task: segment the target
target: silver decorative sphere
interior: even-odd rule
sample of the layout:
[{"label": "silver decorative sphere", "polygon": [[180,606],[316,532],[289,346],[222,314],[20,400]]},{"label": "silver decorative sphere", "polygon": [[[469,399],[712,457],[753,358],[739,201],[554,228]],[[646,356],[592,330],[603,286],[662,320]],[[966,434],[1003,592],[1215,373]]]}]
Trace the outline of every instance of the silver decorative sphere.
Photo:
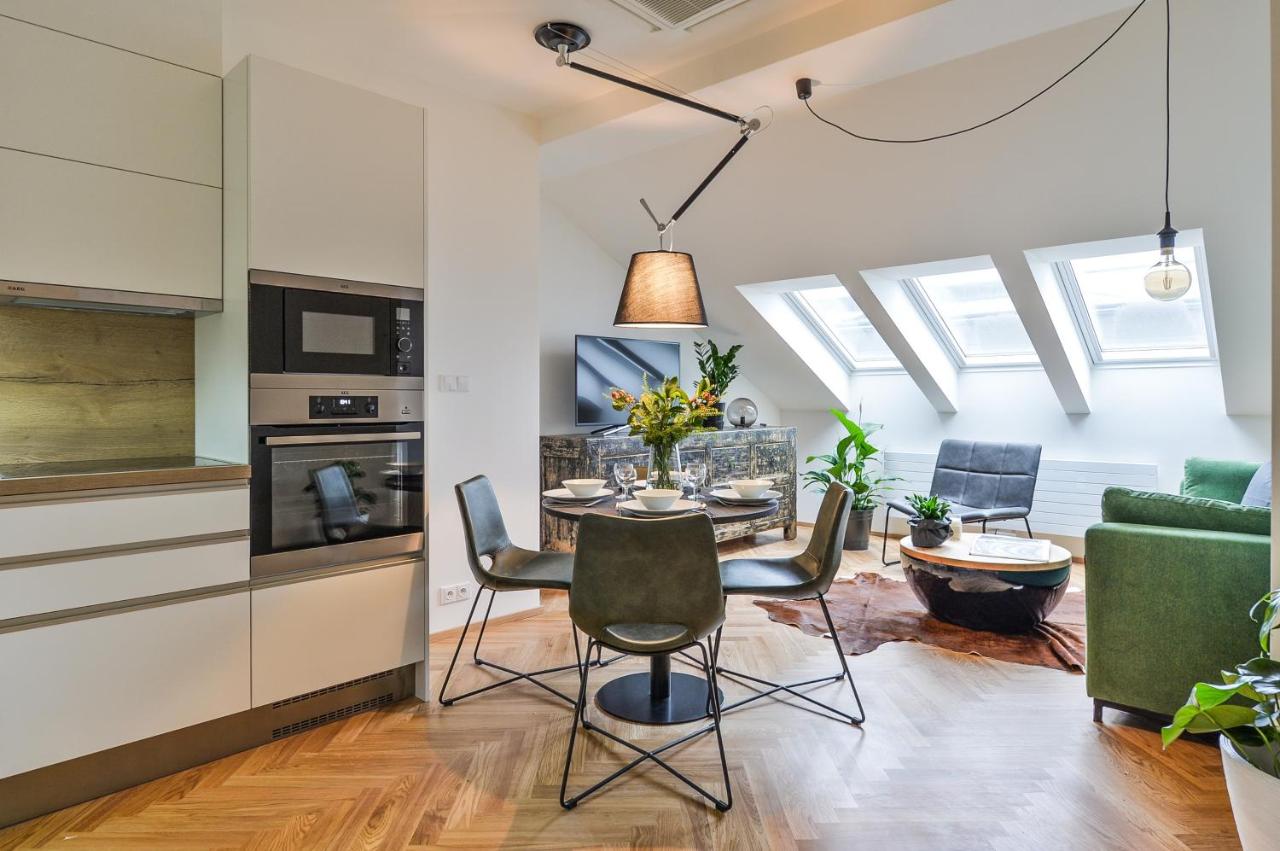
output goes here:
[{"label": "silver decorative sphere", "polygon": [[732,426],[739,428],[749,427],[755,423],[758,417],[758,408],[753,401],[742,396],[730,402],[726,408],[725,417]]}]

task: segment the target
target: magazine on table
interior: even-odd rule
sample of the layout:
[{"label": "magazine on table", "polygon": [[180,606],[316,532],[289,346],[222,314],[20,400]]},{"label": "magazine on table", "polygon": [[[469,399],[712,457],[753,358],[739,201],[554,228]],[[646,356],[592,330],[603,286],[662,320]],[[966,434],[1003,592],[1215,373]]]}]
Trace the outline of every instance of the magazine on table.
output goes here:
[{"label": "magazine on table", "polygon": [[999,535],[978,535],[972,544],[970,554],[974,556],[991,557],[1030,562],[1048,562],[1053,544],[1047,539],[1031,539]]}]

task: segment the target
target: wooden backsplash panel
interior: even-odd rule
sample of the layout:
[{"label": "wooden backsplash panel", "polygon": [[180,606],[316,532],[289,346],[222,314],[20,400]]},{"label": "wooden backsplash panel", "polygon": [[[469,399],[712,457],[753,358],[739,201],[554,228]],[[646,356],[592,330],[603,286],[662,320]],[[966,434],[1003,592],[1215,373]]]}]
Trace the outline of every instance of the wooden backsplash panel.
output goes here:
[{"label": "wooden backsplash panel", "polygon": [[10,463],[192,455],[194,450],[194,318],[10,306],[0,306],[0,462]]}]

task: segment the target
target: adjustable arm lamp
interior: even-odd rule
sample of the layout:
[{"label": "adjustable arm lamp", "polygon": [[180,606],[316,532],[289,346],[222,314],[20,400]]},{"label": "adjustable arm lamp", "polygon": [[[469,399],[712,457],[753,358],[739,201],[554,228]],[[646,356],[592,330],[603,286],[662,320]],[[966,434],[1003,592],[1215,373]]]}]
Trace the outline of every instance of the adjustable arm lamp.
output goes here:
[{"label": "adjustable arm lamp", "polygon": [[568,55],[590,44],[590,35],[581,26],[563,22],[547,22],[535,28],[534,37],[540,45],[558,53],[557,64],[690,108],[735,124],[741,136],[666,222],[659,220],[643,197],[640,202],[658,229],[659,250],[633,253],[614,322],[617,327],[708,327],[706,315],[691,255],[666,249],[663,241],[673,226],[761,127],[759,119],[748,119],[645,84],[624,78],[571,60]]}]

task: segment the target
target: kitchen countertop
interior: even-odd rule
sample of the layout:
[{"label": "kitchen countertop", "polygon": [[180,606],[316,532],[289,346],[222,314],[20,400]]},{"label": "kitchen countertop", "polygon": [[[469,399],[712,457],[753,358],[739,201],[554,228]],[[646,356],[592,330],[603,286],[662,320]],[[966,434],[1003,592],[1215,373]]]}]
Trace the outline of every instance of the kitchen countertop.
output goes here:
[{"label": "kitchen countertop", "polygon": [[249,465],[236,464],[199,456],[153,458],[131,458],[62,462],[46,462],[0,465],[0,497],[30,495],[112,488],[243,480],[250,478]]}]

